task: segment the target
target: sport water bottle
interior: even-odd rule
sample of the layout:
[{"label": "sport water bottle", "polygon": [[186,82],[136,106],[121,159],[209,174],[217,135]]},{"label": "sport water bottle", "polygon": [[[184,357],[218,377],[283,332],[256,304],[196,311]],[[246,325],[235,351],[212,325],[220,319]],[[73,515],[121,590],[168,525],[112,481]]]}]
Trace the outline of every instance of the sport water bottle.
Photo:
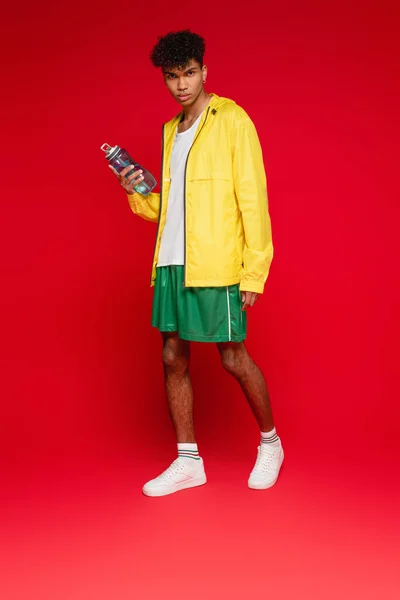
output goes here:
[{"label": "sport water bottle", "polygon": [[125,149],[118,146],[111,147],[105,142],[100,148],[106,153],[105,157],[109,162],[110,165],[119,173],[125,168],[131,164],[134,168],[125,175],[127,177],[137,170],[142,170],[143,180],[138,183],[133,189],[142,195],[146,196],[153,190],[157,183],[155,179],[151,173],[133,159]]}]

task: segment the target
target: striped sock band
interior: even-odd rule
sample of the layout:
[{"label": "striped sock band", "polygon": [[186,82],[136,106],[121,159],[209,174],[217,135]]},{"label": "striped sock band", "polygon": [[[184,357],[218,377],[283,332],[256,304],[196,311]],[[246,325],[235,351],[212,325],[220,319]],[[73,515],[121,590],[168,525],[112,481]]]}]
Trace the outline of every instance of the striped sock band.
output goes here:
[{"label": "striped sock band", "polygon": [[267,432],[261,432],[261,444],[271,444],[275,443],[279,441],[279,438],[274,427],[271,431]]},{"label": "striped sock band", "polygon": [[193,443],[178,443],[178,457],[184,458],[188,458],[198,460],[200,460],[200,456],[199,456],[197,444]]}]

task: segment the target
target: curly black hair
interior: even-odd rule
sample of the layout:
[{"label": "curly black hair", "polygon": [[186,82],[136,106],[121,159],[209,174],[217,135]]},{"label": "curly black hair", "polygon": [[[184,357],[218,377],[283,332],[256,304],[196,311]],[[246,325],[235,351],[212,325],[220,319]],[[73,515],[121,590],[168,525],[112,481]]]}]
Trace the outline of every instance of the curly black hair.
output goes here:
[{"label": "curly black hair", "polygon": [[197,61],[203,67],[203,60],[205,49],[205,40],[200,36],[188,30],[183,30],[176,32],[170,32],[164,36],[160,36],[150,55],[150,59],[155,67],[160,67],[164,70],[171,68],[184,68],[193,59]]}]

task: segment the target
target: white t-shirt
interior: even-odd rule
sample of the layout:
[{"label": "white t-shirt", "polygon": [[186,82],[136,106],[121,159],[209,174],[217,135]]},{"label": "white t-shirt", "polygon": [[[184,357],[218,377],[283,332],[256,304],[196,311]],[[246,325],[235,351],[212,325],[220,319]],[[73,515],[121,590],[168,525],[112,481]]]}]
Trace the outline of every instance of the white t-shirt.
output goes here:
[{"label": "white t-shirt", "polygon": [[162,234],[158,259],[157,263],[157,267],[172,265],[184,265],[184,233],[185,229],[184,216],[184,202],[185,168],[188,154],[194,140],[202,113],[188,130],[181,133],[176,133],[171,155],[170,166],[170,175],[171,181],[165,225]]}]

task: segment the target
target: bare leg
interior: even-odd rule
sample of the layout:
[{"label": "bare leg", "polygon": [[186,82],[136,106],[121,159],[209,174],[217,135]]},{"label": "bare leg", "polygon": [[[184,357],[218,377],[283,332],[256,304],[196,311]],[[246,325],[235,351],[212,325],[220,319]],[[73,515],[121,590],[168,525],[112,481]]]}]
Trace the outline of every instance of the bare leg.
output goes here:
[{"label": "bare leg", "polygon": [[195,436],[193,418],[193,393],[191,381],[189,373],[190,349],[190,342],[180,339],[176,332],[162,333],[163,341],[163,347],[162,358],[164,367],[165,381],[165,386],[169,409],[171,417],[175,430],[178,443],[195,443]]},{"label": "bare leg", "polygon": [[261,431],[266,432],[274,428],[274,424],[268,391],[264,377],[261,371],[252,359],[248,353],[244,343],[229,343],[218,343],[217,345],[224,368],[238,381],[245,395],[253,413],[257,421]]}]

